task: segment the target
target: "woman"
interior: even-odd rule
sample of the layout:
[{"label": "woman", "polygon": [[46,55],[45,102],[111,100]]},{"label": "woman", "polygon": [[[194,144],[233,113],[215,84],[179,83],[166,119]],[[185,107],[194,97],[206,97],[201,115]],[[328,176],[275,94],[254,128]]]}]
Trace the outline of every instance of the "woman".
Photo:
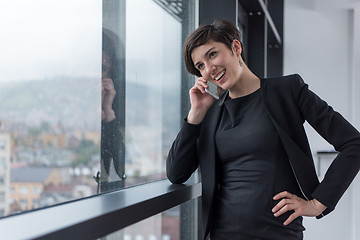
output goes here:
[{"label": "woman", "polygon": [[[201,26],[187,38],[184,47],[185,64],[189,72],[199,77],[189,92],[191,104],[191,108],[183,125],[169,152],[167,160],[167,176],[172,183],[184,183],[199,166],[202,182],[203,234],[205,239],[210,233],[210,239],[303,239],[302,216],[315,216],[319,218],[331,212],[360,169],[360,133],[308,88],[299,75],[293,75],[268,79],[261,79],[251,72],[245,64],[240,34],[236,27],[226,21],[217,21],[213,24]],[[305,120],[340,153],[329,168],[323,181],[319,183],[315,170],[311,152],[303,125]],[[205,92],[209,81],[224,90],[218,101]]]}]

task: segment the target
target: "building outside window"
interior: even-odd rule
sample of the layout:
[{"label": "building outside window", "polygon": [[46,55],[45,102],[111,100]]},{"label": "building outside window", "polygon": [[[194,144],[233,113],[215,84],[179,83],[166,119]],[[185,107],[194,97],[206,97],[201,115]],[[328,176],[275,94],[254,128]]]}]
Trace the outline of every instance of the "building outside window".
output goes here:
[{"label": "building outside window", "polygon": [[5,192],[1,192],[0,190],[0,202],[4,202],[5,200]]},{"label": "building outside window", "polygon": [[40,204],[39,199],[33,199],[32,202],[32,208],[37,208]]},{"label": "building outside window", "polygon": [[0,171],[4,171],[6,168],[6,159],[4,157],[0,157]]},{"label": "building outside window", "polygon": [[28,206],[28,200],[26,199],[20,199],[20,201],[19,202],[21,207],[26,210]]},{"label": "building outside window", "polygon": [[35,194],[40,194],[42,192],[42,188],[38,186],[34,186],[32,189],[32,192]]},{"label": "building outside window", "polygon": [[26,186],[20,186],[19,189],[19,194],[24,195],[28,193],[28,187]]},{"label": "building outside window", "polygon": [[0,150],[5,150],[6,146],[6,141],[2,140],[0,140]]}]

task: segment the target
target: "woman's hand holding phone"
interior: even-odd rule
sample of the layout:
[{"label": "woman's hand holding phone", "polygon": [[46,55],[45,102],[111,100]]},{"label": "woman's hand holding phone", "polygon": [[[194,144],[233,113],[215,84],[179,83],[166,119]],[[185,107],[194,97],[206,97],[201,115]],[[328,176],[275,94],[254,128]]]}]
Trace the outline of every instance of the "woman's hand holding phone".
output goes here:
[{"label": "woman's hand holding phone", "polygon": [[192,124],[197,124],[201,123],[207,111],[210,107],[215,101],[216,99],[212,96],[207,93],[206,93],[205,89],[208,89],[207,81],[203,77],[199,77],[196,82],[195,84],[189,91],[191,106],[187,119],[188,122]]}]

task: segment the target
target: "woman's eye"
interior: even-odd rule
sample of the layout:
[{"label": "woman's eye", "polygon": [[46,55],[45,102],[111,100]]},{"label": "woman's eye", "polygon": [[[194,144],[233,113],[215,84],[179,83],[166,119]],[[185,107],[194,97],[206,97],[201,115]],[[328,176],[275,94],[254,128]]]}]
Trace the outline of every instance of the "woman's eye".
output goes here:
[{"label": "woman's eye", "polygon": [[216,54],[216,52],[211,52],[209,55],[210,58],[214,57]]},{"label": "woman's eye", "polygon": [[203,70],[202,69],[204,65],[203,64],[199,64],[198,67],[199,70]]}]

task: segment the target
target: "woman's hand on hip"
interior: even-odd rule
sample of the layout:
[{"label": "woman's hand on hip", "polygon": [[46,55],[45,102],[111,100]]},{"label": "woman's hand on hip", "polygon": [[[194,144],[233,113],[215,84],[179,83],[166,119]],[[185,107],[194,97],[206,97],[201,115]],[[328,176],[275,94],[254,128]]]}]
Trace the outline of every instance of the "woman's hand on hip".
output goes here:
[{"label": "woman's hand on hip", "polygon": [[199,77],[196,82],[194,86],[189,90],[190,100],[191,104],[191,108],[189,112],[187,120],[188,122],[193,124],[197,124],[201,123],[207,111],[210,107],[215,101],[216,99],[210,95],[205,92],[205,89],[208,88],[207,81],[203,77]]},{"label": "woman's hand on hip", "polygon": [[288,225],[290,223],[295,219],[300,216],[305,216],[312,217],[320,215],[327,207],[321,203],[317,200],[315,198],[309,201],[299,197],[286,191],[284,191],[274,196],[273,199],[276,200],[282,199],[272,210],[275,217],[277,217],[288,211],[294,211],[288,218],[284,223],[284,225]]}]

